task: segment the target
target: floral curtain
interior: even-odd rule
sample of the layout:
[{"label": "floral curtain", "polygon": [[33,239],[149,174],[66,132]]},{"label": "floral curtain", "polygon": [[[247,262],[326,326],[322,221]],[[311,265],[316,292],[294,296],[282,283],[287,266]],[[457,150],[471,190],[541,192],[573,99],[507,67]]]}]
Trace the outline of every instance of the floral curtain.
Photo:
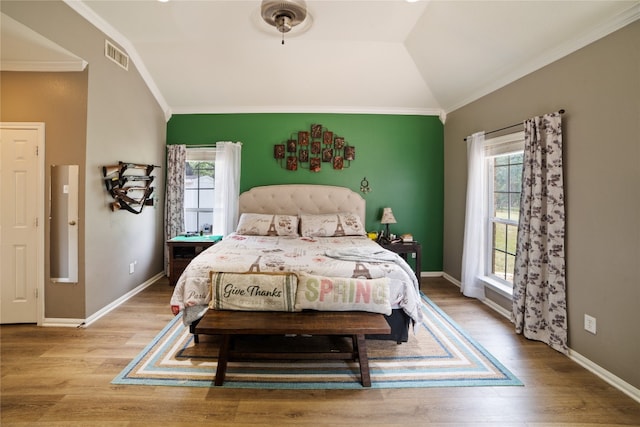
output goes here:
[{"label": "floral curtain", "polygon": [[[184,218],[184,185],[185,179],[186,149],[186,145],[167,145],[167,170],[165,202],[165,241],[170,239],[183,232],[185,227]],[[168,275],[168,248],[165,244],[164,258],[165,262],[165,271]]]},{"label": "floral curtain", "polygon": [[479,278],[483,275],[485,244],[483,226],[486,214],[485,191],[485,182],[486,178],[484,150],[485,132],[478,132],[467,138],[467,161],[468,165],[467,188],[465,222],[461,278],[461,291],[466,296],[475,298],[484,299],[484,285]]},{"label": "floral curtain", "polygon": [[514,278],[513,307],[512,313],[516,331],[528,338],[544,342],[560,352],[567,353],[567,328],[565,268],[565,222],[563,176],[561,114],[556,112],[525,121],[525,142],[522,186]]},{"label": "floral curtain", "polygon": [[213,234],[225,236],[234,231],[238,221],[239,209],[240,168],[241,166],[241,152],[242,144],[239,142],[217,142],[216,147],[215,177],[214,215],[213,226]]}]

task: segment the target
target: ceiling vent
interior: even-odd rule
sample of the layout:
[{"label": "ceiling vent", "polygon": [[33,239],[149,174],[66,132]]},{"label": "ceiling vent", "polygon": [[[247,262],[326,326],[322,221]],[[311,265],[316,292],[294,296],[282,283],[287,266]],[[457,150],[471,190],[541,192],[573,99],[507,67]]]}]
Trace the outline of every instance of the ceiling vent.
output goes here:
[{"label": "ceiling vent", "polygon": [[128,71],[129,56],[124,52],[107,40],[105,40],[105,56],[117,64],[124,69]]}]

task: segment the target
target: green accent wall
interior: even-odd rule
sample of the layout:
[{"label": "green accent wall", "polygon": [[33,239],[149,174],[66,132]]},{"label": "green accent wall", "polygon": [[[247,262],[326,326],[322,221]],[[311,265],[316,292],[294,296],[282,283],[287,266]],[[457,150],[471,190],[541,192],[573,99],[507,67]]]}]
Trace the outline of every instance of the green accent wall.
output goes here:
[{"label": "green accent wall", "polygon": [[[191,145],[212,144],[219,141],[242,141],[241,191],[262,185],[303,183],[344,186],[359,192],[362,179],[366,177],[372,191],[363,195],[367,202],[366,227],[369,232],[381,230],[380,218],[383,207],[391,207],[398,223],[390,225],[390,232],[395,234],[410,233],[422,244],[422,271],[442,271],[443,224],[444,128],[438,117],[415,115],[329,114],[301,113],[270,113],[266,114],[197,114],[173,115],[167,126],[167,144],[182,144]],[[322,163],[322,170],[316,173],[300,168],[296,171],[288,171],[273,157],[273,146],[295,137],[300,130],[310,130],[311,124],[319,124],[336,135],[344,137],[346,142],[356,149],[355,160],[344,170],[333,170],[330,163]]]}]

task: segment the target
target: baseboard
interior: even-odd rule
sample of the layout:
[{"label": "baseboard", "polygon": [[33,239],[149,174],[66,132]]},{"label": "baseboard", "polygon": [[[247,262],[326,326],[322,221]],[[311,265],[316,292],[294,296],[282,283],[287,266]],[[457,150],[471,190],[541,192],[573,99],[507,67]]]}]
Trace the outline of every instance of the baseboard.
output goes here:
[{"label": "baseboard", "polygon": [[[489,307],[501,315],[509,320],[511,319],[511,313],[503,307],[495,303],[491,300],[487,298],[483,298],[485,299],[480,300],[481,302]],[[461,282],[449,275],[443,272],[442,277],[457,287],[461,289]]]},{"label": "baseboard", "polygon": [[601,367],[572,349],[569,349],[568,357],[606,382],[624,393],[640,404],[640,390],[612,373]]},{"label": "baseboard", "polygon": [[443,276],[443,272],[439,271],[421,271],[420,273],[420,277],[441,277]]},{"label": "baseboard", "polygon": [[443,272],[442,275],[442,277],[459,288],[461,288],[461,282],[448,274]]},{"label": "baseboard", "polygon": [[44,318],[41,326],[46,327],[78,327],[82,326],[86,319],[62,318]]},{"label": "baseboard", "polygon": [[42,324],[43,327],[86,327],[111,311],[135,295],[148,287],[165,276],[165,272],[161,272],[146,281],[132,290],[92,315],[85,319],[63,318],[44,318]]},{"label": "baseboard", "polygon": [[484,298],[481,302],[498,313],[499,314],[506,318],[507,320],[511,321],[511,312],[487,298]]},{"label": "baseboard", "polygon": [[[636,401],[640,403],[640,390],[585,357],[573,350],[569,348],[568,356],[569,358],[594,374],[609,384],[627,395]],[[502,307],[494,303],[487,299],[483,301],[483,303],[505,317],[510,319],[510,313]],[[443,273],[443,277],[454,285],[460,288],[461,284],[459,281],[445,273]]]},{"label": "baseboard", "polygon": [[160,272],[143,283],[93,314],[84,320],[79,326],[84,327],[88,326],[108,313],[126,301],[140,292],[153,284],[165,276],[165,272]]}]

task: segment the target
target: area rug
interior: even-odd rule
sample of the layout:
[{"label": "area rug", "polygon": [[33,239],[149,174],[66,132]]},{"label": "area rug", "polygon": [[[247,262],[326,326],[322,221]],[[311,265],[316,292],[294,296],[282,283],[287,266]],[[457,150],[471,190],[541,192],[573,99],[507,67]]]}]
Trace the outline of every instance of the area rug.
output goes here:
[{"label": "area rug", "polygon": [[[414,327],[407,342],[398,345],[393,341],[367,339],[372,388],[411,388],[481,386],[515,386],[523,384],[493,356],[476,342],[426,296],[422,295],[424,322]],[[214,387],[219,338],[215,336],[200,336],[200,343],[196,344],[180,316],[176,316],[153,340],[111,383],[115,384],[205,387]],[[229,362],[223,388],[287,389],[361,389],[358,362],[344,361],[305,361],[278,362]],[[329,348],[341,351],[342,346],[351,344],[346,338],[334,337],[255,337],[249,342],[240,342],[236,345],[280,348],[289,345]]]}]

